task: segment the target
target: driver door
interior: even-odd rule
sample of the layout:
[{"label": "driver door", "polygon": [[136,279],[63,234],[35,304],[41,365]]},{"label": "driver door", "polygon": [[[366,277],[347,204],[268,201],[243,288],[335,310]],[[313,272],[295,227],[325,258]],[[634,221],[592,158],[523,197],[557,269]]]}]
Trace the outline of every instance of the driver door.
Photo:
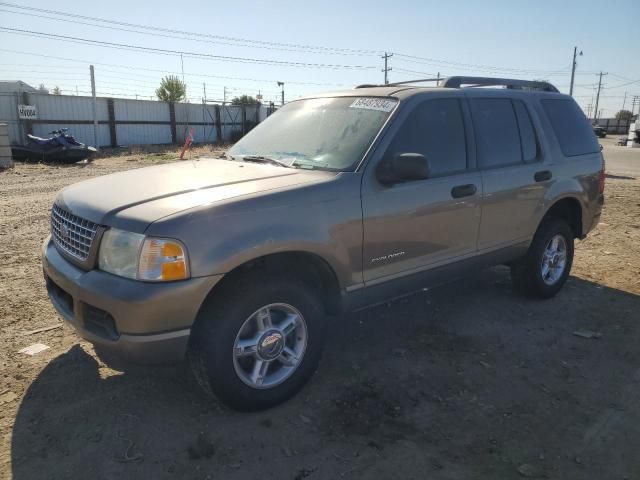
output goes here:
[{"label": "driver door", "polygon": [[[362,198],[364,239],[363,248],[363,273],[365,285],[372,285],[468,257],[476,253],[480,216],[482,185],[480,173],[471,170],[475,161],[470,133],[468,108],[462,96],[444,96],[433,93],[413,107],[407,105],[408,113],[397,119],[395,132],[390,131],[391,138],[382,149],[383,153],[368,167],[363,181]],[[378,163],[399,153],[421,153],[430,162],[430,178],[384,186],[377,180],[375,172]]]}]

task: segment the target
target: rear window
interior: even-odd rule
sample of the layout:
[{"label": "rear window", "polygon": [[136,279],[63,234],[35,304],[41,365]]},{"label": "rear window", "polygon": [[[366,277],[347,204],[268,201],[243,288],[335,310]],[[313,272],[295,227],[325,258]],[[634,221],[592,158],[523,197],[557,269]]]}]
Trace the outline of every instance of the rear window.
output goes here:
[{"label": "rear window", "polygon": [[599,145],[590,125],[584,114],[580,108],[573,100],[565,99],[547,99],[541,101],[542,106],[551,124],[563,154],[567,157],[599,152]]}]

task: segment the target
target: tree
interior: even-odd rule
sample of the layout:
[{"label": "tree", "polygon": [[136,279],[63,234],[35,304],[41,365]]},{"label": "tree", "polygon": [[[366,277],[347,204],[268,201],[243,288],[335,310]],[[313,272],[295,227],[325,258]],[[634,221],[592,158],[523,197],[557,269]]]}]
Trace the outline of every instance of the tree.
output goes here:
[{"label": "tree", "polygon": [[168,102],[170,103],[183,101],[186,97],[186,85],[176,76],[169,75],[171,76],[165,76],[161,81],[160,87],[156,91],[156,95],[160,101]]},{"label": "tree", "polygon": [[629,121],[632,117],[633,115],[631,111],[624,109],[626,110],[622,110],[618,111],[615,115],[615,118],[622,121]]},{"label": "tree", "polygon": [[233,98],[231,102],[233,106],[234,105],[256,105],[258,102],[258,100],[251,96],[245,94],[238,97]]},{"label": "tree", "polygon": [[49,90],[47,89],[43,83],[42,82],[39,86],[38,90],[40,93],[49,94]]},{"label": "tree", "polygon": [[51,94],[52,93],[54,95],[61,95],[61,91],[59,87],[57,86],[55,86],[52,90]]}]

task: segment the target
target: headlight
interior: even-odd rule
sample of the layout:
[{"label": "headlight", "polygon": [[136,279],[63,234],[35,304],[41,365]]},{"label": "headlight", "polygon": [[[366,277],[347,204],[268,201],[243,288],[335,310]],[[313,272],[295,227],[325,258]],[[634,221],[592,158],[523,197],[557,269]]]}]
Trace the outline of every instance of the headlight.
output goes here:
[{"label": "headlight", "polygon": [[102,239],[99,254],[99,268],[110,273],[128,278],[149,281],[166,281],[186,279],[189,275],[186,251],[180,242],[175,240],[150,238],[143,235],[112,228],[106,231]]},{"label": "headlight", "polygon": [[142,246],[145,239],[144,235],[111,228],[106,231],[102,238],[99,254],[99,268],[104,271],[128,278],[136,279],[138,270],[138,262]]}]

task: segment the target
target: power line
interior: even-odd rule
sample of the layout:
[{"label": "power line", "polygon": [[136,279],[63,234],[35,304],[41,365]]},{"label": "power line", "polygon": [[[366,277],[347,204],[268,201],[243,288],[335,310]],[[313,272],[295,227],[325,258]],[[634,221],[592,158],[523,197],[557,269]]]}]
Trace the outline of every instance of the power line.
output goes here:
[{"label": "power line", "polygon": [[453,67],[461,67],[472,68],[476,70],[488,70],[519,73],[542,74],[562,74],[566,76],[567,72],[561,69],[549,70],[543,70],[516,68],[501,67],[489,65],[465,63],[418,56],[414,55],[410,55],[394,52],[400,61],[410,62],[408,63],[426,64],[445,65]]},{"label": "power line", "polygon": [[[126,69],[130,71],[142,71],[155,72],[165,74],[179,74],[179,72],[170,71],[166,70],[152,69],[135,65],[127,65],[97,62],[91,62],[84,60],[35,53],[15,50],[6,49],[0,48],[0,51],[40,57],[51,59],[64,60],[62,61],[82,63],[86,65],[90,63],[97,65]],[[278,80],[270,79],[262,79],[205,74],[185,73],[186,76],[192,76],[233,80],[242,80],[256,82],[275,82]],[[332,83],[321,83],[292,81],[288,81],[289,84],[323,86],[344,86],[344,84]]]},{"label": "power line", "polygon": [[173,55],[178,56],[182,54],[186,57],[193,58],[209,59],[213,60],[254,64],[263,64],[294,67],[364,70],[375,69],[375,66],[334,64],[298,62],[228,56],[189,52],[165,49],[97,40],[35,31],[5,27],[0,27],[0,30],[9,33],[36,37],[47,38],[74,43],[98,45],[103,47],[123,50],[144,51],[150,53],[165,55]]},{"label": "power line", "polygon": [[[136,30],[127,28],[103,25],[64,18],[55,18],[47,16],[30,13],[20,12],[16,12],[9,10],[0,9],[0,12],[23,15],[51,20],[83,25],[118,31],[134,33],[138,34],[165,38],[199,42],[204,43],[237,47],[260,48],[271,50],[304,53],[314,53],[348,55],[357,55],[352,53],[334,52],[318,52],[307,50],[282,48],[226,42],[199,38],[194,38],[187,36],[183,36]],[[357,54],[361,56],[366,54]]]},{"label": "power line", "polygon": [[[331,47],[303,44],[276,42],[201,33],[107,19],[99,17],[82,15],[26,6],[0,1],[0,5],[16,10],[22,10],[30,13],[8,10],[1,10],[9,13],[33,16],[50,20],[69,22],[150,35],[194,41],[202,41],[238,47],[263,48],[272,50],[295,51],[303,53],[333,54],[371,56],[381,54],[382,50],[361,49],[338,47]],[[497,66],[457,62],[400,53],[395,53],[401,61],[416,63],[456,66],[488,71],[546,75],[567,75],[565,69],[545,70],[501,67]],[[322,68],[362,67],[367,69],[376,67],[362,66],[346,66],[336,67],[328,65]],[[105,25],[90,24],[78,21],[78,19],[101,23]],[[578,74],[590,74],[596,72],[582,72]],[[32,12],[39,12],[47,15],[37,15]],[[624,80],[624,76],[614,75]],[[248,59],[250,63],[257,59]],[[176,34],[182,36],[167,35]],[[146,30],[139,31],[131,29]]]},{"label": "power line", "polygon": [[[114,20],[71,13],[25,6],[4,2],[0,2],[1,6],[33,12],[37,12],[64,17],[86,20],[125,27],[136,28],[151,31],[186,35],[196,37],[213,39],[254,45],[258,48],[262,48],[269,47],[273,49],[281,47],[285,48],[312,51],[319,53],[338,53],[354,55],[378,55],[380,52],[373,50],[318,46],[302,44],[275,42],[247,39],[245,38],[190,32],[148,25],[138,24]],[[52,19],[51,17],[44,17]]]}]

